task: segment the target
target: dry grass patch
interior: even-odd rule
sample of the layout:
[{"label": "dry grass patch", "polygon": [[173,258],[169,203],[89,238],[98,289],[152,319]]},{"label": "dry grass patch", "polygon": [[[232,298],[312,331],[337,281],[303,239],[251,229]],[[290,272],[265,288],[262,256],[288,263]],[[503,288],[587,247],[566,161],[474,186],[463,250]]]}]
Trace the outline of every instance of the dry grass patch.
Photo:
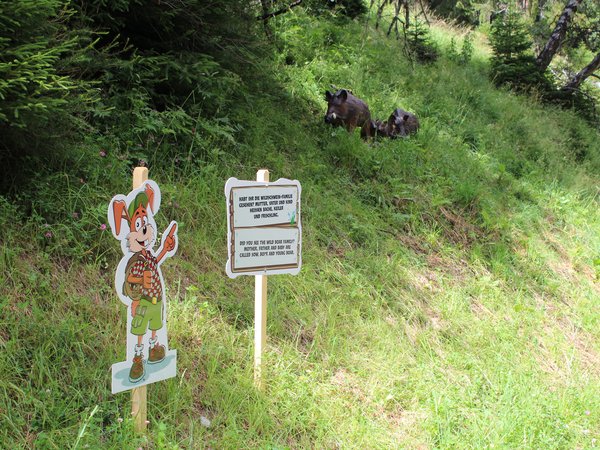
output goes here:
[{"label": "dry grass patch", "polygon": [[494,317],[494,313],[490,310],[482,303],[476,299],[472,299],[470,306],[471,311],[474,315],[476,317],[481,320],[487,320],[492,317]]},{"label": "dry grass patch", "polygon": [[576,350],[576,356],[583,369],[592,376],[600,378],[600,354],[594,345],[594,337],[589,333],[579,327],[568,317],[563,317],[557,320],[557,324],[563,333],[570,347]]}]

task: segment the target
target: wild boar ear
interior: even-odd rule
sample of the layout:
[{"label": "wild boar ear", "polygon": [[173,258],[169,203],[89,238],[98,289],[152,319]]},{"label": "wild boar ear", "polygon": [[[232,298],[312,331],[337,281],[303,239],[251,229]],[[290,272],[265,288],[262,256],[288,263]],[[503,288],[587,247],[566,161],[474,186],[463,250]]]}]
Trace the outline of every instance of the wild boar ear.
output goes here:
[{"label": "wild boar ear", "polygon": [[333,96],[333,94],[329,91],[327,90],[325,94],[325,99],[329,101]]},{"label": "wild boar ear", "polygon": [[342,89],[339,94],[339,98],[346,102],[347,99],[348,91],[346,89]]},{"label": "wild boar ear", "polygon": [[403,117],[403,120],[406,121],[409,119],[409,115],[405,114]]}]

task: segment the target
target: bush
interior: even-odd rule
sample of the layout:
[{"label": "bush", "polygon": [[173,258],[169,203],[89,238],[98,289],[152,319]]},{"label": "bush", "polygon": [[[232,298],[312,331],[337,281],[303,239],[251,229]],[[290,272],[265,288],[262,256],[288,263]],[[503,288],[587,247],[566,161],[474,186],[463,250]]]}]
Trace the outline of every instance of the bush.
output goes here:
[{"label": "bush", "polygon": [[431,35],[428,27],[423,24],[417,17],[411,23],[406,35],[406,43],[405,50],[409,58],[424,63],[434,62],[439,56],[439,51],[435,42],[431,39]]},{"label": "bush", "polygon": [[367,14],[368,10],[363,0],[325,0],[330,8],[334,8],[341,11],[345,15],[353,19],[360,16]]},{"label": "bush", "polygon": [[[184,0],[176,2],[143,2],[138,0],[92,1],[43,0],[38,2],[17,0],[3,3],[0,11],[0,193],[16,188],[39,171],[73,170],[82,156],[80,149],[84,140],[91,146],[110,141],[112,148],[134,164],[140,159],[150,160],[158,152],[199,154],[224,141],[233,142],[234,129],[222,112],[239,92],[239,74],[244,70],[244,54],[256,41],[257,22],[246,2],[222,0],[213,2],[209,8],[201,0]],[[94,136],[96,144],[90,144],[89,137]]]},{"label": "bush", "polygon": [[490,35],[490,41],[493,51],[493,56],[491,60],[491,78],[497,86],[508,85],[516,90],[528,91],[532,89],[537,89],[541,91],[547,91],[553,88],[543,72],[537,66],[531,48],[532,42],[525,25],[517,14],[509,11],[505,16],[498,18],[493,22]]},{"label": "bush", "polygon": [[480,7],[483,5],[479,2],[475,2],[472,0],[430,0],[428,3],[429,7],[437,14],[441,16],[453,19],[462,24],[476,26],[480,24]]},{"label": "bush", "polygon": [[597,101],[589,91],[590,90],[584,88],[572,91],[560,89],[549,92],[545,95],[545,100],[550,103],[554,103],[563,108],[575,110],[585,119],[590,122],[590,124],[597,126],[599,119],[597,108]]},{"label": "bush", "polygon": [[473,39],[471,33],[470,33],[465,36],[463,43],[459,54],[455,38],[453,36],[451,39],[448,50],[448,58],[455,62],[462,64],[465,64],[471,61],[474,48],[473,45]]},{"label": "bush", "polygon": [[61,60],[76,49],[79,43],[77,36],[65,34],[65,18],[71,13],[60,0],[47,0],[39,3],[21,1],[5,3],[0,11],[0,100],[0,125],[21,128],[25,128],[39,121],[46,124],[49,119],[62,112],[70,97],[76,95],[77,91],[82,85],[64,73],[66,68],[62,67]]},{"label": "bush", "polygon": [[27,152],[51,152],[56,149],[47,140],[50,134],[57,135],[71,114],[90,102],[95,96],[90,84],[71,76],[72,64],[82,52],[83,35],[68,29],[66,24],[73,11],[68,8],[67,2],[60,0],[46,0],[35,2],[21,0],[3,3],[0,13],[0,147],[0,163],[5,166],[11,157]]}]

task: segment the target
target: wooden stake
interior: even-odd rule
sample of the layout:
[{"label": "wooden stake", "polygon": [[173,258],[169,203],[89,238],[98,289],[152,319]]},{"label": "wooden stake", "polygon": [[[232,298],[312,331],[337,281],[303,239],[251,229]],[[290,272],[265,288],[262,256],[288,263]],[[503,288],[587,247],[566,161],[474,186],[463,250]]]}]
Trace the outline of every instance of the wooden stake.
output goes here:
[{"label": "wooden stake", "polygon": [[148,180],[148,168],[146,167],[137,167],[134,169],[133,176],[133,189],[136,189],[140,187],[144,182]]},{"label": "wooden stake", "polygon": [[[132,412],[132,416],[134,423],[134,430],[138,433],[144,433],[147,428],[147,386],[143,384],[143,386],[131,389]],[[144,167],[135,167],[133,174],[133,189],[139,188],[148,178],[148,168]]]},{"label": "wooden stake", "polygon": [[132,412],[132,416],[134,423],[134,429],[136,433],[145,433],[147,428],[147,384],[131,390]]},{"label": "wooden stake", "polygon": [[[262,355],[266,345],[266,332],[267,310],[267,275],[255,275],[255,329],[254,342],[255,346],[254,363],[254,383],[257,388],[263,389],[262,366]],[[269,182],[269,171],[265,169],[257,171],[257,181]]]}]

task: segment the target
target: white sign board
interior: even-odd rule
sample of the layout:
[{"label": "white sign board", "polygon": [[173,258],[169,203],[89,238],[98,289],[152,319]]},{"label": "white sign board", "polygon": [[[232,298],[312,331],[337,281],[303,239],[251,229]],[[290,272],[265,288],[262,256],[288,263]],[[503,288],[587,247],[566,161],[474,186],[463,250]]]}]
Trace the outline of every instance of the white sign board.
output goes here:
[{"label": "white sign board", "polygon": [[284,266],[295,265],[298,260],[298,246],[299,230],[296,228],[267,228],[249,229],[238,229],[234,231],[234,266],[238,269],[245,269],[260,266]]},{"label": "white sign board", "polygon": [[300,183],[296,180],[280,179],[274,182],[245,181],[230,177],[225,186],[228,226],[228,258],[226,269],[228,276],[232,278],[243,275],[298,274],[301,264]]},{"label": "white sign board", "polygon": [[265,187],[255,188],[233,188],[234,221],[233,225],[235,228],[242,227],[256,227],[268,225],[287,225],[294,219],[297,211],[298,196],[299,190],[296,186],[281,186],[281,187],[265,189]]}]

